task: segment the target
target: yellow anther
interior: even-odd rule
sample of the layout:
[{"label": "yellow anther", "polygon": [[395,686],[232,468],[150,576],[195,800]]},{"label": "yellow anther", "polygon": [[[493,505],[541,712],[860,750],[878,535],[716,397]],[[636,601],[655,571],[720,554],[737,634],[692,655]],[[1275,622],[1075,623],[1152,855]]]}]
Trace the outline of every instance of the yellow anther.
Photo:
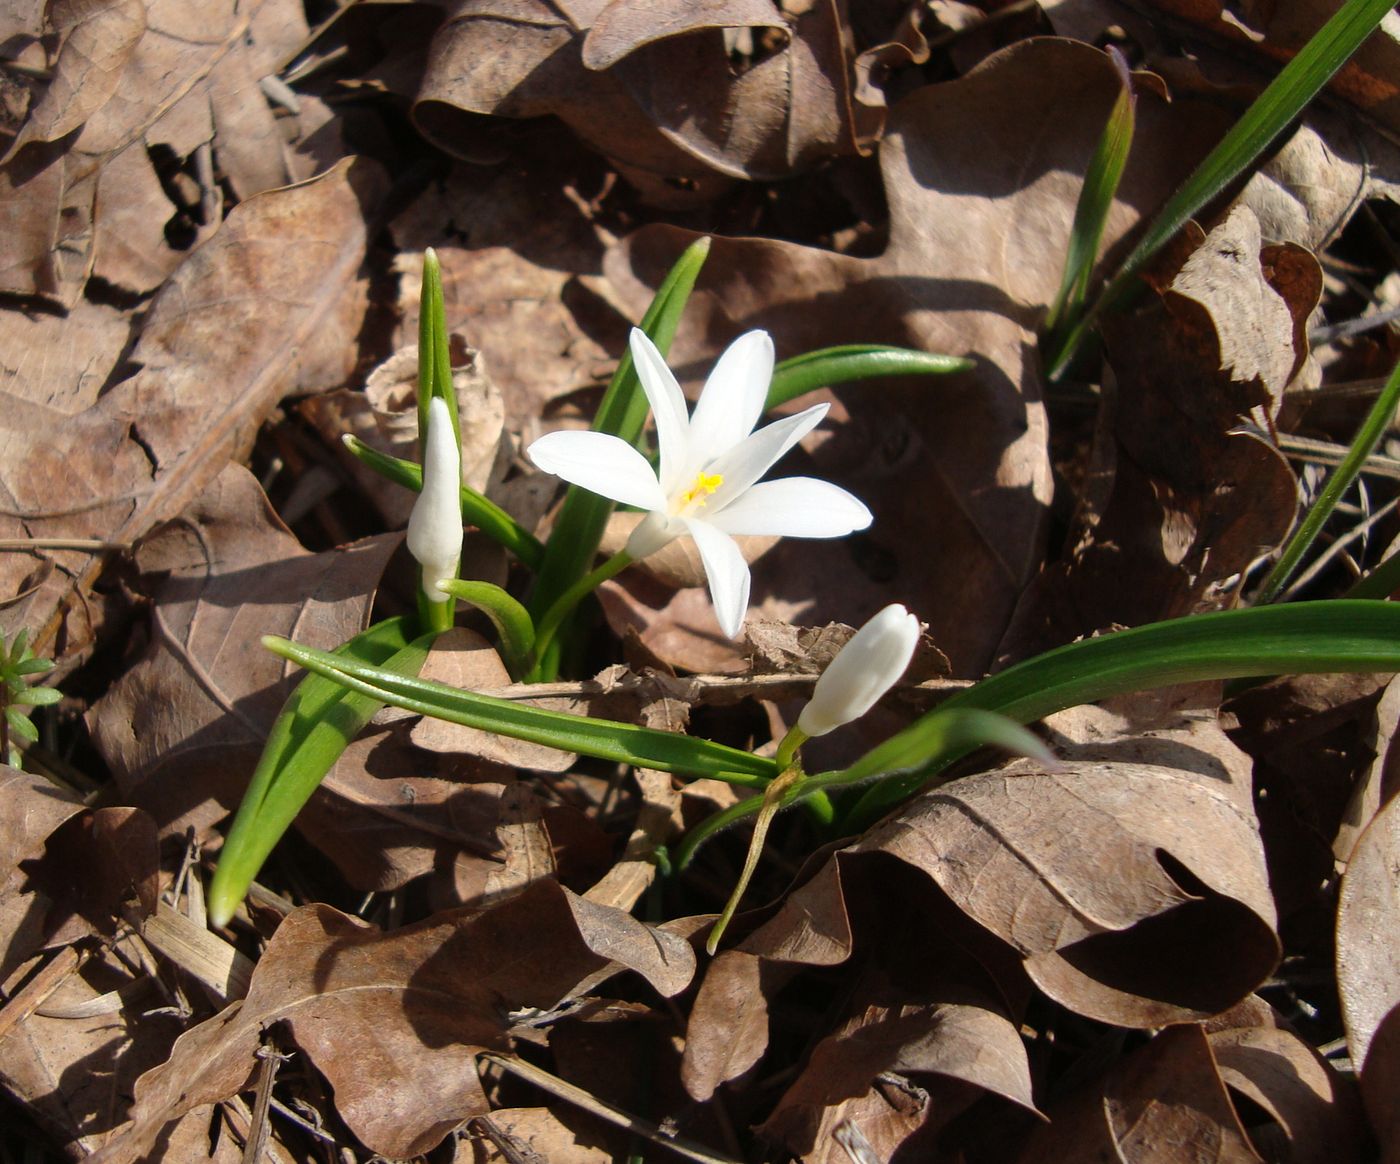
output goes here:
[{"label": "yellow anther", "polygon": [[689,507],[693,505],[704,506],[706,498],[715,492],[723,483],[723,477],[719,474],[709,474],[702,472],[697,475],[694,485],[681,496],[682,507]]}]

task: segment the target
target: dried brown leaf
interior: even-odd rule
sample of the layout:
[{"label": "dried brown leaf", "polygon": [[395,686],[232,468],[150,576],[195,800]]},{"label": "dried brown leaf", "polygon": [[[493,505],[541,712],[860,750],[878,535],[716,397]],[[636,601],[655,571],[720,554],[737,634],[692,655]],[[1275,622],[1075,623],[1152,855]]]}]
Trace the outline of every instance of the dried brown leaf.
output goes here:
[{"label": "dried brown leaf", "polygon": [[259,1029],[281,1021],[334,1088],[338,1112],[366,1145],[384,1155],[404,1158],[428,1150],[461,1121],[488,1110],[477,1076],[476,1052],[507,1046],[508,1011],[555,1006],[586,978],[608,968],[636,970],[666,995],[685,988],[695,967],[690,944],[614,910],[590,904],[547,879],[486,911],[456,911],[386,934],[324,906],[307,906],[286,918],[259,962],[247,1000],[181,1037],[168,1062],[139,1081],[129,1131],[98,1159],[104,1164],[133,1160],[146,1150],[165,1123],[200,1104],[224,1098],[246,1084]]},{"label": "dried brown leaf", "polygon": [[1400,1103],[1395,1086],[1400,1080],[1400,965],[1395,935],[1400,931],[1400,881],[1395,874],[1400,865],[1400,797],[1392,797],[1370,822],[1356,843],[1341,886],[1337,917],[1337,981],[1352,1061],[1359,1075],[1367,1111],[1390,1161],[1400,1155]]},{"label": "dried brown leaf", "polygon": [[318,556],[304,551],[275,515],[254,478],[243,468],[230,465],[187,513],[147,541],[139,559],[145,570],[167,574],[152,609],[154,635],[146,656],[127,671],[90,712],[92,734],[125,791],[152,811],[164,831],[207,830],[238,798],[286,693],[287,665],[260,647],[262,634],[280,632],[330,650],[365,626],[375,585],[397,540],[390,535]]},{"label": "dried brown leaf", "polygon": [[1172,1026],[1156,1035],[1150,1042],[1115,1065],[1106,1078],[1050,1109],[1050,1123],[1032,1134],[1017,1159],[1024,1164],[1053,1159],[1068,1164],[1081,1164],[1108,1159],[1130,1164],[1257,1164],[1262,1158],[1254,1152],[1233,1108],[1202,1030],[1195,1025]]},{"label": "dried brown leaf", "polygon": [[866,151],[880,131],[884,99],[872,81],[869,60],[856,64],[862,48],[872,48],[890,66],[916,58],[922,41],[906,22],[906,7],[896,1],[862,5],[859,24],[874,39],[860,45],[844,0],[778,7],[769,0],[738,0],[699,6],[682,2],[549,6],[535,0],[456,4],[435,39],[413,117],[423,132],[447,150],[470,157],[479,132],[465,113],[525,118],[553,113],[661,201],[669,193],[658,178],[704,180],[717,174],[742,178],[783,177],[808,169],[823,158]]},{"label": "dried brown leaf", "polygon": [[[231,459],[246,451],[256,429],[286,386],[291,356],[324,324],[338,288],[355,277],[363,254],[364,224],[360,192],[376,182],[366,171],[348,164],[312,182],[259,196],[235,208],[216,238],[193,254],[155,300],[132,358],[143,367],[56,431],[39,405],[10,408],[0,420],[0,526],[5,536],[46,536],[133,540],[191,504]],[[61,569],[37,593],[3,611],[4,628],[30,625],[40,646],[54,639],[63,617],[61,602],[76,609],[67,639],[71,647],[83,646],[82,604],[103,559],[65,550],[54,555]],[[25,567],[10,559],[0,561],[0,593],[12,593]]]},{"label": "dried brown leaf", "polygon": [[83,805],[76,797],[63,793],[43,778],[0,764],[0,849],[7,857],[0,888],[0,981],[33,953],[47,939],[52,898],[34,883],[23,865],[42,856],[47,839],[69,818],[83,811]]},{"label": "dried brown leaf", "polygon": [[961,910],[1023,954],[1027,973],[1041,989],[1070,1010],[1122,1026],[1149,1027],[1213,1015],[1249,994],[1271,971],[1278,955],[1273,905],[1251,800],[1249,762],[1222,734],[1211,713],[1183,711],[1170,702],[1137,697],[1114,712],[1085,707],[1046,720],[1065,762],[1050,772],[1027,760],[964,778],[912,801],[886,824],[870,832],[852,851],[886,851],[928,874]]},{"label": "dried brown leaf", "polygon": [[[1321,1055],[1293,1032],[1268,1026],[1210,1031],[1208,1039],[1221,1076],[1228,1087],[1263,1108],[1280,1127],[1287,1139],[1290,1161],[1299,1164],[1343,1164],[1364,1159],[1365,1141],[1360,1103],[1354,1080],[1339,1075]],[[1263,1154],[1267,1146],[1256,1141],[1256,1147]]]}]

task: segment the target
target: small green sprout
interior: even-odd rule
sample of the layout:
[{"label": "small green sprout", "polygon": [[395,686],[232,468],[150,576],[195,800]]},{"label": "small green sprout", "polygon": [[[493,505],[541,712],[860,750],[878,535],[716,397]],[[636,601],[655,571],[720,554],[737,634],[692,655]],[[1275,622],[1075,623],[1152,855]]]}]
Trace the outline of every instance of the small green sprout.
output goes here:
[{"label": "small green sprout", "polygon": [[61,699],[61,693],[55,688],[31,685],[31,677],[45,673],[53,667],[52,661],[34,656],[28,645],[27,631],[22,629],[7,647],[0,637],[0,700],[4,707],[4,716],[0,720],[0,754],[11,767],[19,767],[23,761],[16,740],[32,743],[38,741],[38,731],[29,718],[32,707],[52,705]]}]

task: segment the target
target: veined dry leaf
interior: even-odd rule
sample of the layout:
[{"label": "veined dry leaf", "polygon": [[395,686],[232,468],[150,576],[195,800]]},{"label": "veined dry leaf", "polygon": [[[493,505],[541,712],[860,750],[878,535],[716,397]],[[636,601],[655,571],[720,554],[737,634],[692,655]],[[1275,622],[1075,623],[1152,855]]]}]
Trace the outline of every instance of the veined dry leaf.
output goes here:
[{"label": "veined dry leaf", "polygon": [[48,937],[52,897],[33,881],[23,865],[42,856],[47,839],[69,818],[83,811],[82,801],[64,794],[43,778],[0,764],[0,851],[5,854],[6,866],[0,869],[0,968],[0,982],[40,947]]},{"label": "veined dry leaf", "polygon": [[1230,605],[1243,570],[1285,538],[1297,507],[1296,477],[1269,436],[1285,389],[1307,357],[1306,324],[1322,282],[1315,259],[1299,248],[1261,248],[1258,223],[1249,209],[1238,207],[1204,239],[1197,231],[1189,258],[1163,284],[1157,300],[1131,315],[1108,320],[1105,333],[1113,373],[1090,457],[1094,469],[1082,494],[1066,557],[1043,572],[1023,598],[1002,650],[1008,659],[1025,657],[1112,625],[1136,625]]},{"label": "veined dry leaf", "polygon": [[1045,720],[1064,763],[1050,772],[1027,760],[962,779],[918,797],[853,848],[885,850],[927,873],[965,913],[1022,953],[1027,973],[1040,989],[1074,1012],[1123,1026],[1149,1027],[1216,1014],[1248,994],[1269,975],[1278,956],[1273,904],[1252,804],[1249,760],[1225,738],[1212,713],[1180,709],[1177,692],[1114,701],[1118,711],[1081,707]]},{"label": "veined dry leaf", "polygon": [[488,372],[504,401],[507,426],[513,431],[529,431],[549,402],[561,395],[605,382],[626,342],[627,319],[581,284],[600,270],[606,237],[591,220],[573,189],[591,179],[577,171],[589,161],[567,147],[530,165],[490,169],[456,166],[444,181],[429,188],[394,220],[391,230],[405,257],[400,265],[402,310],[406,334],[417,320],[422,249],[433,245],[441,263],[447,329],[481,352]]},{"label": "veined dry leaf", "polygon": [[[312,182],[259,196],[235,208],[216,238],[195,252],[155,300],[132,358],[143,367],[136,375],[104,393],[93,405],[55,430],[45,409],[32,404],[8,409],[0,420],[0,523],[4,535],[135,540],[191,503],[231,460],[249,445],[259,423],[282,394],[293,355],[324,323],[337,289],[356,275],[364,251],[364,222],[359,190],[375,183],[370,174],[348,164]],[[54,553],[59,570],[36,594],[3,610],[3,629],[30,626],[40,648],[53,641],[68,610],[67,648],[85,645],[82,603],[103,559],[77,551]],[[0,594],[12,594],[25,568],[11,557],[0,561]]]},{"label": "veined dry leaf", "polygon": [[586,902],[546,879],[496,907],[481,911],[455,911],[385,934],[325,906],[308,906],[287,917],[259,961],[247,999],[177,1040],[169,1061],[139,1081],[128,1132],[96,1159],[101,1164],[123,1164],[141,1157],[168,1121],[201,1104],[223,1099],[246,1084],[260,1028],[285,1021],[294,1039],[333,1086],[338,1112],[372,1151],[396,1158],[428,1151],[463,1120],[489,1111],[475,1070],[478,1051],[508,1046],[508,1012],[529,1007],[550,1008],[569,996],[579,982],[603,970],[634,969],[665,995],[685,988],[696,965],[689,943],[614,910]]},{"label": "veined dry leaf", "polygon": [[304,550],[276,516],[249,471],[230,465],[187,513],[145,542],[138,560],[145,571],[169,574],[155,595],[152,641],[145,658],[127,671],[89,713],[94,738],[126,792],[156,809],[162,829],[193,827],[200,833],[227,811],[249,775],[286,693],[287,664],[261,648],[260,636],[279,632],[330,649],[364,628],[377,579],[398,541],[392,535],[316,556]]},{"label": "veined dry leaf", "polygon": [[1255,1153],[1229,1099],[1206,1038],[1199,1025],[1170,1026],[1113,1067],[1107,1076],[1051,1108],[1049,1124],[1034,1131],[1017,1159],[1018,1164],[1035,1164],[1046,1159],[1076,1164],[1115,1159],[1126,1164],[1260,1164],[1263,1158]]},{"label": "veined dry leaf", "polygon": [[434,41],[414,116],[420,130],[451,153],[470,155],[475,128],[463,113],[521,117],[554,114],[658,197],[667,196],[659,178],[702,180],[717,174],[740,178],[784,177],[810,167],[823,158],[866,151],[882,125],[883,101],[870,77],[874,61],[908,63],[927,50],[899,0],[860,6],[861,29],[873,29],[874,42],[859,44],[845,0],[779,6],[770,0],[736,0],[699,6],[678,0],[643,4],[633,0],[548,5],[537,0],[462,0],[453,7]]},{"label": "veined dry leaf", "polygon": [[10,147],[5,161],[29,141],[50,142],[81,126],[116,93],[124,69],[147,27],[147,12],[144,0],[116,0],[95,4],[87,0],[52,0],[45,15],[49,26],[61,40],[48,89],[32,109],[23,129]]},{"label": "veined dry leaf", "polygon": [[1337,980],[1352,1062],[1360,1077],[1362,1093],[1371,1122],[1381,1140],[1386,1162],[1400,1158],[1400,1099],[1396,1099],[1400,1075],[1400,953],[1394,938],[1400,927],[1400,797],[1395,795],[1380,809],[1357,841],[1341,885],[1337,918]]},{"label": "veined dry leaf", "polygon": [[[862,259],[774,241],[716,239],[671,357],[688,377],[738,333],[753,326],[772,331],[781,357],[846,342],[884,342],[975,358],[978,368],[969,374],[898,384],[886,380],[842,391],[849,418],[833,412],[834,429],[809,440],[819,473],[853,490],[878,516],[871,531],[840,543],[785,541],[756,564],[754,604],[763,615],[782,603],[801,602],[800,621],[818,622],[836,615],[855,624],[894,598],[918,611],[960,675],[984,670],[1018,595],[1040,564],[1041,525],[1051,492],[1041,380],[1033,353],[1042,312],[1056,291],[1079,182],[1120,85],[1109,59],[1086,45],[1040,39],[1015,46],[960,80],[919,89],[893,109],[880,156],[891,217],[889,246],[879,258]],[[1107,229],[1110,248],[1168,193],[1202,147],[1199,112],[1141,104],[1138,131],[1160,146],[1132,159]],[[668,226],[640,230],[609,255],[606,272],[629,302],[640,306],[691,236]]]},{"label": "veined dry leaf", "polygon": [[[1273,1024],[1208,1031],[1208,1042],[1225,1085],[1265,1110],[1285,1135],[1291,1164],[1350,1164],[1366,1158],[1363,1115],[1354,1080],[1339,1074],[1318,1052],[1295,1033]],[[1267,1145],[1252,1136],[1257,1150],[1266,1155]]]},{"label": "veined dry leaf", "polygon": [[[41,1005],[0,1038],[0,1085],[33,1115],[71,1159],[84,1159],[97,1150],[120,1121],[123,1109],[139,1075],[161,1061],[180,1025],[173,1013],[159,1013],[165,999],[153,981],[132,972],[142,955],[129,938],[119,938],[113,947],[99,946]],[[114,996],[115,1005],[102,1000]]]}]

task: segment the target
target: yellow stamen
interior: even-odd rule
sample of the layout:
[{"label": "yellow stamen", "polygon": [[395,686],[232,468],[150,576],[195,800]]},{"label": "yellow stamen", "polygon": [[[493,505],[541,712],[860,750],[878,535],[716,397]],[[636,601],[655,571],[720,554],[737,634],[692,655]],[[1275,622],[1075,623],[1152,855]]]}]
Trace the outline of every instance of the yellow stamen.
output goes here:
[{"label": "yellow stamen", "polygon": [[708,474],[702,471],[698,474],[694,485],[682,495],[681,500],[682,507],[689,507],[693,505],[704,506],[706,498],[715,492],[723,483],[723,477],[719,474]]}]

